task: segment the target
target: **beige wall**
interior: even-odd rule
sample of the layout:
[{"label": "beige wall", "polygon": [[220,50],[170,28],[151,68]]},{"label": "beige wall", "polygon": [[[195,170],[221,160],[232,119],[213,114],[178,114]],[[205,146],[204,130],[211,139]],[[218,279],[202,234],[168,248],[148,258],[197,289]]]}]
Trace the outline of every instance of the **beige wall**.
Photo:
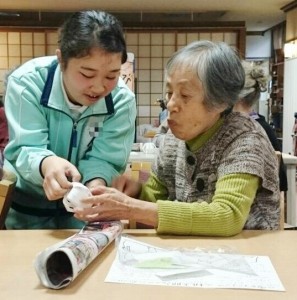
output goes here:
[{"label": "beige wall", "polygon": [[286,13],[286,41],[290,41],[295,40],[297,39],[297,6],[296,8],[291,10]]}]

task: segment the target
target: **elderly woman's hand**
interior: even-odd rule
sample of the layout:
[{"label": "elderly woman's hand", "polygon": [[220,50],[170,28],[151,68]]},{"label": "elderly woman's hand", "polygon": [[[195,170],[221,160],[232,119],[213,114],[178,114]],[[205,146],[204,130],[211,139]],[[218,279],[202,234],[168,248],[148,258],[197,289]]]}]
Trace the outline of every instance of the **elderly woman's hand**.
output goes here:
[{"label": "elderly woman's hand", "polygon": [[142,187],[141,183],[138,182],[130,178],[128,175],[124,174],[124,175],[118,177],[114,179],[112,183],[112,187],[113,187],[127,195],[131,197],[138,198],[141,191],[141,187]]},{"label": "elderly woman's hand", "polygon": [[93,206],[90,208],[75,208],[74,211],[75,212],[74,216],[81,220],[91,222],[96,221],[119,220],[133,220],[152,226],[157,227],[158,223],[158,219],[157,204],[133,198],[121,192],[116,189],[103,186],[100,186],[95,189],[91,190],[93,195],[94,196],[81,200]]},{"label": "elderly woman's hand", "polygon": [[75,217],[81,220],[92,222],[92,221],[115,220],[130,219],[130,206],[132,198],[114,188],[101,186],[91,190],[93,195],[94,196],[81,200],[85,202],[92,205],[92,207],[83,209],[79,208],[75,208]]}]

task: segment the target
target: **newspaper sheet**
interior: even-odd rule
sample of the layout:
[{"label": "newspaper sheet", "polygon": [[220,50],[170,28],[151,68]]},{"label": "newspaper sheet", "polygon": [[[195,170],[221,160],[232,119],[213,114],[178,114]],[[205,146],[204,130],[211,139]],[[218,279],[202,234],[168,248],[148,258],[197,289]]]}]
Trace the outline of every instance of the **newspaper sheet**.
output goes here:
[{"label": "newspaper sheet", "polygon": [[66,287],[113,241],[120,235],[123,229],[122,223],[117,221],[110,222],[100,222],[90,223],[85,226],[77,233],[65,240],[47,248],[38,254],[34,262],[35,270],[42,284],[46,287],[54,289],[60,289]]}]

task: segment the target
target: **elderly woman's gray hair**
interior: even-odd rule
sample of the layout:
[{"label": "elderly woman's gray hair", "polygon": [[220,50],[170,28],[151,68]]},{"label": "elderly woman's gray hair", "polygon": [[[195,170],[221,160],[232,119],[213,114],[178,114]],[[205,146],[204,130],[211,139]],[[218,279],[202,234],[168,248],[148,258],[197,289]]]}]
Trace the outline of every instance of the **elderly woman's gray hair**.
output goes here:
[{"label": "elderly woman's gray hair", "polygon": [[216,43],[209,41],[196,41],[177,51],[168,61],[165,70],[165,77],[170,75],[174,70],[182,68],[189,68],[195,72],[198,78],[202,83],[205,95],[205,105],[210,108],[226,106],[226,107],[231,108],[238,99],[239,94],[243,87],[244,86],[245,76],[244,70],[237,52],[225,43],[222,42]]}]

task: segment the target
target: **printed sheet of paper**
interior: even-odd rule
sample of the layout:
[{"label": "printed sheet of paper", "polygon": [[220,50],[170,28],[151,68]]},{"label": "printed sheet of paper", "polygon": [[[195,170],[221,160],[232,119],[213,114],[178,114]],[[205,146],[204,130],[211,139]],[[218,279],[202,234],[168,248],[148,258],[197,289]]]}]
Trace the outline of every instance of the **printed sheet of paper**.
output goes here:
[{"label": "printed sheet of paper", "polygon": [[190,250],[182,251],[159,248],[149,244],[144,243],[126,236],[122,236],[118,248],[116,257],[104,282],[136,284],[176,286],[185,287],[212,288],[253,289],[279,291],[285,291],[285,290],[268,256],[255,256],[220,253],[208,253],[204,251]]}]

